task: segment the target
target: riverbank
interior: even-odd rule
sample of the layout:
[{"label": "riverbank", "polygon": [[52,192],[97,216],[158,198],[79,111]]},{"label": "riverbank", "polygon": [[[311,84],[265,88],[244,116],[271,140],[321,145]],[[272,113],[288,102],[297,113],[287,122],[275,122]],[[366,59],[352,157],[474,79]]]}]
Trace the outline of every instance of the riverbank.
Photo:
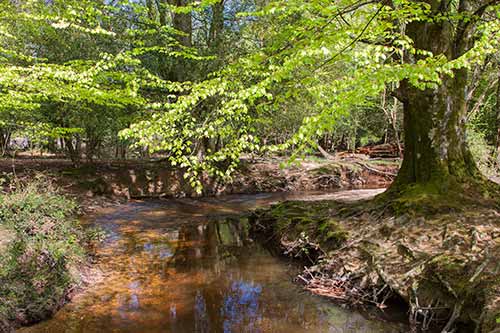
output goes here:
[{"label": "riverbank", "polygon": [[[4,197],[14,194],[23,186],[34,182],[39,185],[35,192],[30,194],[36,198],[41,194],[36,191],[48,189],[62,203],[67,202],[72,204],[66,211],[63,207],[53,213],[60,212],[66,220],[71,221],[73,214],[82,216],[109,207],[118,207],[135,198],[157,198],[195,196],[189,186],[183,183],[182,173],[177,170],[170,170],[160,163],[102,162],[74,168],[68,160],[23,157],[19,159],[0,159],[0,168]],[[204,195],[209,196],[238,193],[279,192],[284,193],[302,191],[329,190],[357,186],[383,186],[391,182],[400,162],[396,160],[377,160],[371,161],[354,157],[350,157],[334,161],[330,161],[316,158],[305,161],[300,165],[284,169],[279,166],[285,159],[275,159],[242,161],[242,168],[229,184],[209,184]],[[10,300],[9,309],[5,308],[1,316],[1,331],[7,331],[14,327],[33,323],[50,317],[62,306],[80,291],[96,282],[94,275],[98,275],[90,261],[93,249],[84,244],[86,240],[78,240],[74,246],[83,246],[78,257],[62,258],[68,262],[63,263],[58,271],[64,279],[47,279],[33,283],[41,287],[33,292],[7,296]],[[26,259],[30,262],[37,262],[36,269],[24,270],[20,276],[15,266],[9,267],[3,262],[5,289],[17,279],[26,284],[38,275],[46,278],[53,269],[49,261],[38,253],[52,242],[48,242],[35,251],[30,252]],[[31,236],[24,233],[16,234],[14,224],[3,223],[0,227],[0,248],[7,254],[12,252],[13,244],[25,239],[31,240]],[[62,234],[70,235],[69,240],[82,236],[80,226],[70,222],[64,232],[53,232],[57,245]],[[37,228],[45,225],[46,217],[37,215],[31,219]],[[41,212],[45,211],[44,200],[38,200],[37,204]],[[31,298],[39,307],[28,306]],[[73,206],[73,201],[79,206]]]},{"label": "riverbank", "polygon": [[11,191],[0,194],[0,332],[9,332],[20,326],[29,325],[50,317],[70,299],[82,287],[91,283],[90,279],[96,279],[92,266],[92,249],[99,240],[99,232],[81,226],[75,217],[77,206],[75,202],[60,194],[49,179],[38,177],[27,182],[17,181],[11,185]]},{"label": "riverbank", "polygon": [[[0,172],[10,175],[15,174],[17,178],[30,178],[37,173],[44,173],[54,180],[69,196],[73,197],[87,209],[94,210],[99,207],[122,203],[130,199],[136,199],[170,197],[199,197],[184,180],[182,170],[170,168],[163,162],[114,161],[98,161],[75,168],[70,161],[52,158],[32,158],[24,157],[16,159],[0,159]],[[400,164],[399,159],[369,159],[364,155],[347,155],[335,160],[309,158],[298,165],[283,168],[279,166],[286,162],[286,158],[248,159],[242,160],[238,171],[231,182],[221,184],[207,179],[202,196],[214,196],[228,194],[244,194],[284,192],[326,191],[345,188],[360,187],[378,188],[388,186],[395,177]]]},{"label": "riverbank", "polygon": [[469,207],[465,210],[436,213],[431,215],[405,214],[397,216],[382,211],[363,209],[363,203],[353,204],[342,198],[336,201],[331,200],[315,202],[291,201],[278,204],[268,209],[259,210],[252,215],[251,222],[254,233],[264,235],[280,248],[283,253],[307,262],[306,269],[298,278],[308,291],[350,304],[375,304],[382,308],[388,300],[397,298],[407,303],[409,310],[409,321],[415,330],[433,328],[443,332],[480,332],[485,333],[498,332],[500,313],[500,282],[499,278],[500,238],[498,226],[500,212],[496,209],[481,207]]},{"label": "riverbank", "polygon": [[377,311],[359,311],[338,305],[304,291],[300,285],[293,283],[293,279],[300,270],[296,263],[275,255],[262,243],[250,236],[248,221],[243,216],[251,210],[288,198],[305,198],[312,200],[332,194],[276,194],[230,195],[213,198],[189,198],[154,200],[132,200],[123,206],[106,208],[86,222],[106,230],[110,235],[97,250],[98,266],[103,273],[103,280],[90,286],[49,319],[34,326],[21,329],[21,333],[108,332],[207,332],[318,333],[328,332],[351,333],[397,333],[408,332],[402,315],[390,312],[383,316]]},{"label": "riverbank", "polygon": [[[359,209],[363,204],[349,204],[360,199],[368,199],[381,190],[363,190],[341,194],[325,194],[306,204],[302,201],[286,202],[255,213],[251,219],[254,232],[264,234],[286,254],[306,262],[308,267],[298,279],[311,292],[345,302],[375,304],[382,308],[387,300],[397,298],[407,303],[410,310],[410,322],[421,327],[458,326],[462,332],[488,332],[496,330],[499,305],[498,266],[495,266],[499,247],[498,222],[500,214],[497,210],[478,207],[464,211],[455,211],[425,216],[404,214],[400,216],[392,216],[380,211]],[[39,172],[46,174],[58,184],[64,194],[74,198],[81,206],[80,214],[87,214],[105,207],[122,205],[132,198],[152,198],[194,196],[182,182],[180,176],[158,164],[141,164],[101,163],[74,168],[66,161],[43,159],[27,160],[1,160],[0,171],[14,171],[17,178],[29,179]],[[396,174],[399,164],[398,160],[367,160],[353,155],[336,161],[311,159],[289,169],[280,169],[281,159],[243,161],[243,167],[231,184],[209,186],[205,196],[239,193],[316,191],[358,187],[376,187],[387,186]],[[474,322],[480,323],[476,331]]]}]

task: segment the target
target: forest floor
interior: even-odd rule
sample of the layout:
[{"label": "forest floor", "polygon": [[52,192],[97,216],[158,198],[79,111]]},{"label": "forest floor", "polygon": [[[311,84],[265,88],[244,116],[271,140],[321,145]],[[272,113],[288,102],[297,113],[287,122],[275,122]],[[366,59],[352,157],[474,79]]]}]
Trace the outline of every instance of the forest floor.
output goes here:
[{"label": "forest floor", "polygon": [[460,332],[500,332],[500,306],[500,231],[499,227],[500,211],[492,208],[472,207],[459,211],[443,211],[432,215],[406,214],[396,216],[392,213],[368,209],[371,201],[352,202],[358,199],[366,200],[381,192],[375,191],[359,196],[314,202],[293,201],[281,203],[254,213],[251,218],[255,234],[265,235],[287,255],[297,258],[305,262],[305,269],[298,279],[311,292],[350,304],[374,304],[383,309],[390,300],[399,299],[408,304],[410,322],[416,331],[432,328],[441,332],[451,332],[456,328]]}]

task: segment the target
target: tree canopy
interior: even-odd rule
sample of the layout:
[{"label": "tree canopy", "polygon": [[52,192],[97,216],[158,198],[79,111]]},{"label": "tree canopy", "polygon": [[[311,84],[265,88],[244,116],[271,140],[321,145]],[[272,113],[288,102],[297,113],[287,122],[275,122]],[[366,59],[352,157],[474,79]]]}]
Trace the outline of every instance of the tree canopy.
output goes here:
[{"label": "tree canopy", "polygon": [[[436,99],[447,98],[453,88],[464,90],[450,108],[463,108],[457,104],[476,100],[478,107],[485,104],[482,92],[494,89],[487,82],[487,74],[495,76],[499,26],[497,1],[369,1],[349,0],[327,1],[186,1],[2,1],[0,24],[0,123],[4,140],[15,130],[31,128],[45,138],[65,138],[69,154],[77,161],[80,155],[79,144],[84,139],[88,157],[92,158],[94,149],[109,139],[118,145],[117,136],[140,151],[162,155],[171,166],[183,168],[188,181],[201,192],[203,174],[229,180],[243,154],[291,151],[292,161],[304,154],[315,150],[320,141],[342,132],[341,142],[354,131],[354,147],[361,127],[367,141],[380,132],[380,125],[359,126],[360,119],[368,117],[373,125],[381,115],[388,118],[385,132],[392,131],[399,143],[399,131],[405,134],[405,156],[429,155],[413,149],[411,143],[430,137],[426,151],[447,149],[450,133],[441,124],[447,123],[445,102],[430,113],[429,119],[441,118],[434,123],[410,128],[409,97],[416,101],[431,95]],[[448,156],[430,156],[426,162],[439,170],[442,160],[455,160],[447,151]],[[416,173],[407,176],[406,183],[431,180],[432,176]],[[464,115],[457,111],[453,126],[465,125]],[[472,110],[465,117],[477,119],[486,113]],[[477,87],[470,72],[486,81]],[[434,107],[429,104],[419,106],[422,115]],[[495,141],[495,129],[490,129],[489,141]],[[465,140],[466,135],[460,131],[457,143]],[[446,166],[446,173],[459,173]],[[388,99],[395,107],[388,111]],[[420,169],[414,162],[408,169]]]}]

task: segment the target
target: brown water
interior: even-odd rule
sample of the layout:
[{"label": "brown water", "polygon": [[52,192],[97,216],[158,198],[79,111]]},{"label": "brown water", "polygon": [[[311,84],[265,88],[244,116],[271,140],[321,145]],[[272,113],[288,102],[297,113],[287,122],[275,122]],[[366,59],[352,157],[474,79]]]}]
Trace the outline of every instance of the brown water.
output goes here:
[{"label": "brown water", "polygon": [[285,260],[273,256],[263,247],[249,238],[246,221],[227,216],[283,198],[275,195],[229,196],[221,199],[156,201],[136,202],[107,211],[90,222],[100,226],[108,232],[109,237],[99,250],[99,267],[103,275],[101,281],[76,297],[50,320],[23,330],[23,332],[243,332],[339,332],[406,332],[402,325],[369,318],[355,311],[345,309],[323,298],[311,295],[292,282],[297,269]]}]

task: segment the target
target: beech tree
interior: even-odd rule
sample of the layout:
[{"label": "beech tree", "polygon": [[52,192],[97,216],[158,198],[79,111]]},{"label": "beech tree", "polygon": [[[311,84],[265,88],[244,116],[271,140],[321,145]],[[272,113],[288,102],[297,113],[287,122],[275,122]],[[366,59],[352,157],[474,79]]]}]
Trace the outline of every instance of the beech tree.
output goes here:
[{"label": "beech tree", "polygon": [[[340,0],[336,1],[315,0],[305,1],[271,1],[246,16],[259,18],[246,29],[257,35],[265,42],[252,53],[230,64],[213,78],[192,86],[176,102],[163,105],[164,110],[149,120],[134,125],[126,134],[137,139],[154,151],[171,151],[170,162],[187,168],[192,183],[201,186],[197,178],[204,172],[223,177],[230,175],[242,152],[280,149],[293,146],[298,148],[292,159],[316,145],[318,137],[335,126],[336,119],[353,109],[367,104],[369,99],[379,96],[390,87],[398,87],[390,93],[402,101],[404,109],[404,160],[397,179],[384,197],[401,197],[426,194],[442,195],[450,191],[458,195],[467,189],[484,194],[493,188],[478,170],[467,146],[466,122],[468,73],[471,67],[483,61],[487,55],[495,51],[498,39],[498,1],[385,0],[373,1]],[[280,112],[280,107],[287,103],[299,103],[307,98],[314,108],[294,137],[282,146],[264,147],[255,135],[255,124],[272,112]],[[192,143],[218,137],[225,144],[202,159],[192,157]],[[209,118],[197,119],[190,116],[202,101],[210,101],[212,110]]]},{"label": "beech tree", "polygon": [[[461,185],[468,189],[473,186],[485,184],[484,178],[478,170],[467,145],[466,133],[468,69],[465,65],[440,76],[440,81],[436,86],[423,89],[411,85],[407,79],[403,80],[397,94],[404,106],[404,127],[405,149],[403,164],[391,191],[398,191],[413,184],[421,185],[443,193],[450,191],[461,191],[456,187]],[[435,1],[414,1],[426,5],[425,18],[409,22],[406,27],[406,34],[411,38],[415,49],[428,52],[434,55],[441,55],[446,62],[451,62],[465,56],[473,47],[478,38],[479,22],[485,18],[489,8],[500,1]],[[406,53],[403,61],[417,65],[425,56]]]},{"label": "beech tree", "polygon": [[[38,122],[45,106],[56,106],[62,111],[54,130],[72,126],[95,132],[103,113],[87,110],[139,110],[130,128],[122,132],[122,136],[155,153],[163,154],[172,166],[183,168],[190,183],[200,191],[204,174],[227,180],[236,169],[243,153],[295,149],[291,161],[317,148],[318,140],[336,128],[338,120],[358,110],[366,110],[383,95],[399,99],[404,108],[404,160],[397,178],[384,198],[468,193],[483,196],[497,191],[479,171],[467,145],[467,104],[470,99],[469,71],[497,51],[499,40],[498,0],[334,0],[223,1],[219,0],[145,0],[109,4],[105,2],[54,2],[48,7],[43,1],[3,2],[0,24],[0,83],[1,143],[3,147],[20,115],[25,115],[28,122]],[[273,119],[293,119],[293,128],[302,117],[302,126],[285,143],[263,144],[266,128],[275,130]],[[76,47],[66,52],[50,45],[64,45],[66,38],[97,44],[99,51]],[[67,109],[86,119],[94,118],[93,123],[67,123]],[[207,20],[201,29],[194,13],[202,13]],[[27,36],[40,34],[41,39],[23,43]],[[90,134],[92,146],[99,145],[100,138]],[[203,49],[199,44],[202,29],[206,30]],[[225,33],[238,39],[226,45]],[[204,57],[198,54],[196,47],[203,50]],[[202,74],[191,72],[202,67]],[[245,14],[233,8],[245,8]],[[231,24],[225,17],[235,17]],[[213,62],[199,65],[200,60]],[[49,35],[53,41],[42,40]]]},{"label": "beech tree", "polygon": [[[81,146],[85,140],[87,159],[92,160],[105,136],[115,135],[138,116],[147,102],[142,93],[168,89],[175,91],[175,87],[151,73],[140,60],[152,52],[161,52],[170,56],[173,52],[168,44],[161,47],[145,45],[144,36],[151,32],[138,31],[135,25],[141,26],[147,23],[147,18],[141,15],[132,16],[128,7],[110,7],[105,2],[87,1],[54,1],[49,4],[44,1],[33,1],[17,2],[5,1],[0,3],[0,140],[3,154],[14,131],[24,131],[23,134],[36,132],[37,136],[44,137],[47,141],[61,139],[67,154],[75,164],[79,164],[82,156]],[[123,24],[123,15],[134,22],[130,28]]]}]

